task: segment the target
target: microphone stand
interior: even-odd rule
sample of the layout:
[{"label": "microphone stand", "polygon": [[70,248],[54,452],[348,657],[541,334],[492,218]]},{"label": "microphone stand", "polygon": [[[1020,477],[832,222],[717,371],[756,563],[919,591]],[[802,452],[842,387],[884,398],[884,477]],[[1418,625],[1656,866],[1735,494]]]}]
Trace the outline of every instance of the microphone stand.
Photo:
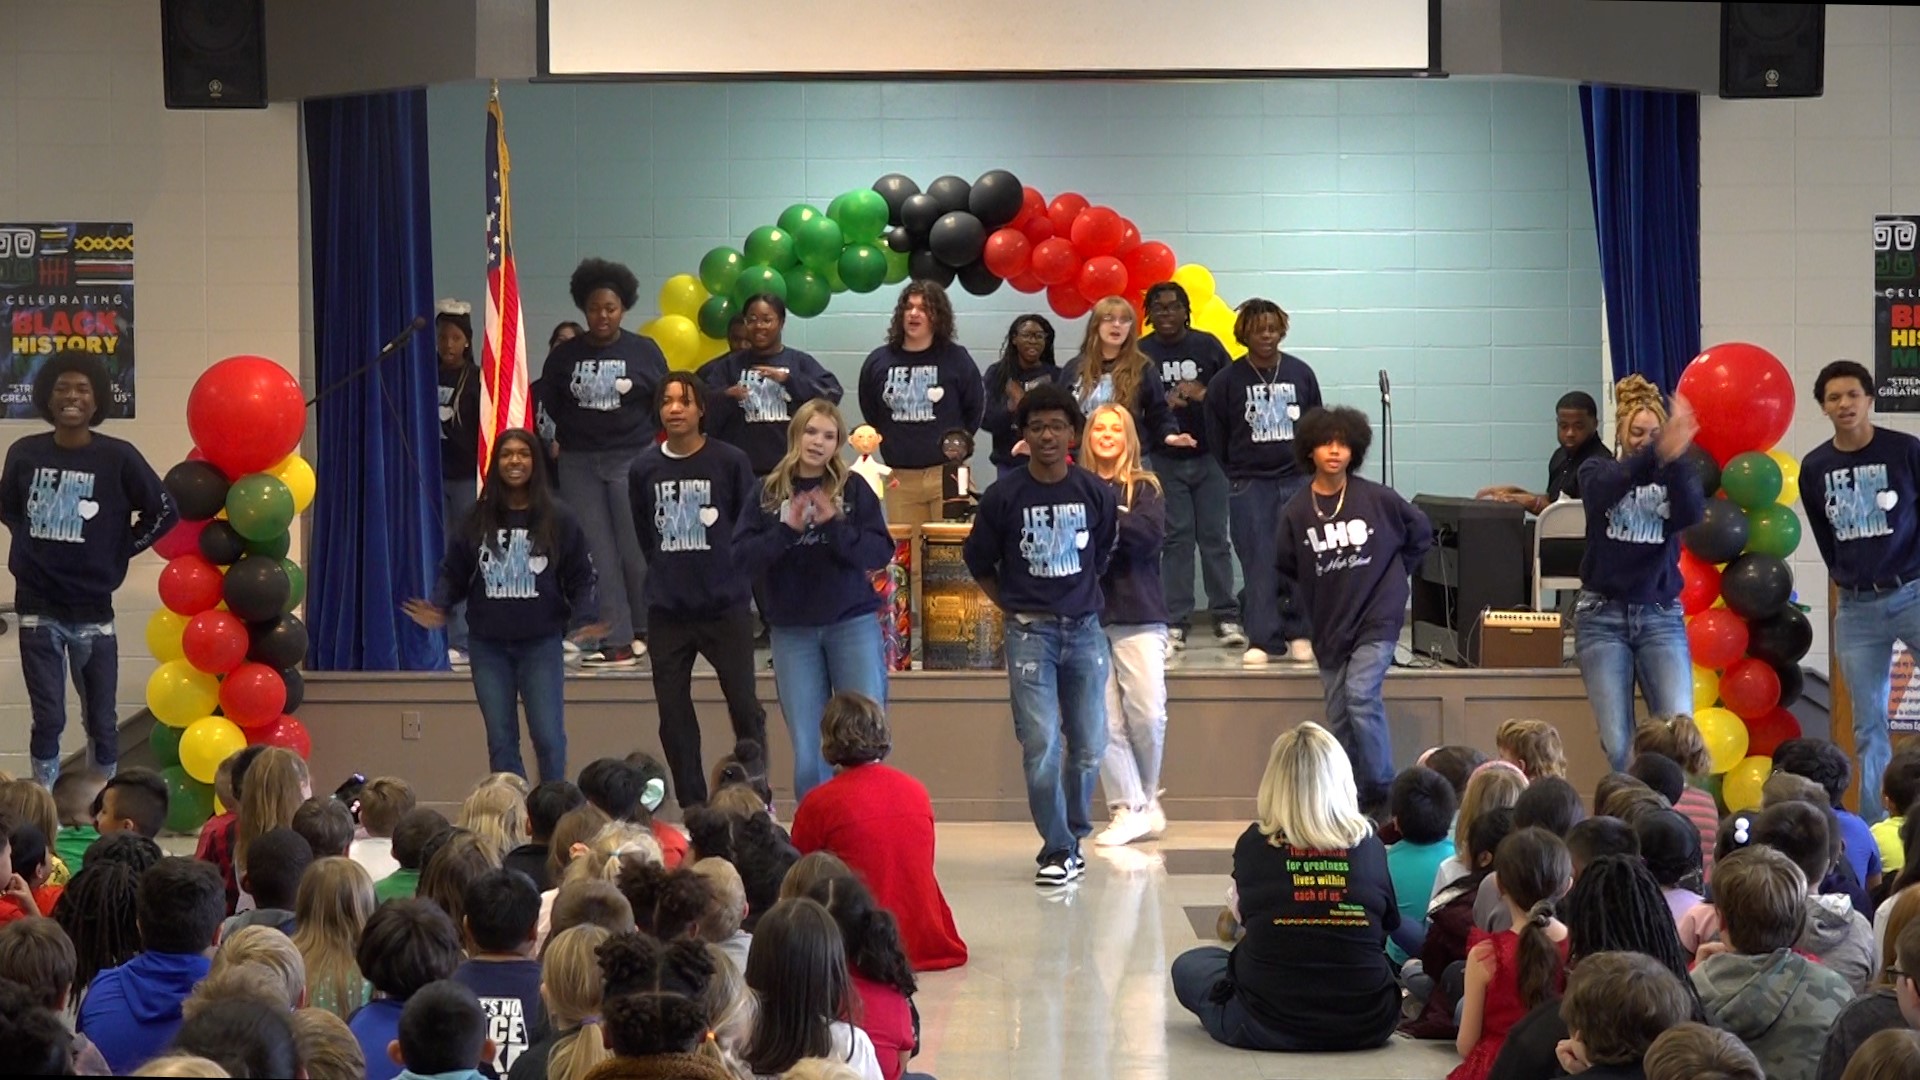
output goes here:
[{"label": "microphone stand", "polygon": [[320,399],[333,393],[366,374],[389,357],[402,349],[410,340],[412,336],[427,325],[426,317],[418,317],[391,340],[370,360],[316,392],[306,403],[309,408],[315,405]]},{"label": "microphone stand", "polygon": [[1385,485],[1391,487],[1393,483],[1394,460],[1393,455],[1393,426],[1389,374],[1383,369],[1380,373],[1380,390],[1382,425],[1383,476],[1382,481]]}]

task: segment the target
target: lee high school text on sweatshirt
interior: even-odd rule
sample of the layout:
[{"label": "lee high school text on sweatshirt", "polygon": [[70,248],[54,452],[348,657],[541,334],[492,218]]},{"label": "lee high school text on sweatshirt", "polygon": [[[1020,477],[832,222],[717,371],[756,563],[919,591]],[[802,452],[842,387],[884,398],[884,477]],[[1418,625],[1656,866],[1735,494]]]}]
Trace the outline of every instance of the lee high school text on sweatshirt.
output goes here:
[{"label": "lee high school text on sweatshirt", "polygon": [[113,619],[112,594],[124,581],[130,559],[160,538],[178,519],[160,478],[131,444],[95,431],[86,447],[60,448],[51,431],[20,438],[9,447],[0,474],[0,520],[12,533],[7,569],[14,580],[17,612],[79,622],[107,622]]},{"label": "lee high school text on sweatshirt", "polygon": [[1289,478],[1301,474],[1294,457],[1294,426],[1302,415],[1324,403],[1314,372],[1300,359],[1283,352],[1274,366],[1263,373],[1244,357],[1216,375],[1209,385],[1206,402],[1207,430],[1206,445],[1221,463],[1229,479]]},{"label": "lee high school text on sweatshirt", "polygon": [[[875,612],[881,602],[867,574],[887,565],[896,550],[879,498],[865,481],[849,473],[839,497],[837,514],[823,525],[809,522],[798,532],[784,523],[785,505],[766,507],[764,496],[757,496],[749,512],[743,517],[735,543],[737,564],[748,577],[766,574],[764,619],[772,626],[826,626]],[[795,494],[819,489],[821,478],[795,480]]]},{"label": "lee high school text on sweatshirt", "polygon": [[708,437],[699,450],[682,458],[671,453],[662,445],[648,449],[634,462],[629,477],[631,505],[649,568],[644,592],[649,609],[685,619],[712,619],[746,608],[750,595],[750,579],[735,559],[734,538],[739,522],[752,510],[760,489],[744,450]]},{"label": "lee high school text on sweatshirt", "polygon": [[1318,663],[1326,671],[1344,666],[1357,646],[1379,641],[1397,641],[1411,593],[1409,580],[1432,541],[1431,525],[1423,513],[1390,488],[1356,476],[1348,476],[1345,496],[1317,496],[1310,485],[1302,488],[1282,510],[1276,562],[1282,580],[1297,582],[1312,625],[1311,640]]},{"label": "lee high school text on sweatshirt", "polygon": [[[745,450],[756,475],[764,476],[774,468],[786,453],[792,410],[809,401],[823,397],[838,405],[844,393],[839,380],[810,354],[785,347],[779,353],[767,358],[746,352],[733,352],[704,366],[699,373],[712,390],[709,423],[710,433]],[[784,383],[753,370],[762,367],[784,369],[788,376]],[[736,386],[745,388],[746,396],[737,402],[726,392]]]},{"label": "lee high school text on sweatshirt", "polygon": [[1008,613],[1051,615],[1074,618],[1099,614],[1105,605],[1099,577],[1106,572],[1116,540],[1117,510],[1113,491],[1106,483],[1084,469],[1070,468],[1065,478],[1055,483],[1041,483],[1028,468],[1011,472],[987,488],[961,553],[974,578],[997,580],[1000,607]]},{"label": "lee high school text on sweatshirt", "polygon": [[462,523],[449,523],[451,535],[434,592],[433,603],[444,610],[465,601],[470,632],[483,640],[520,641],[551,637],[587,626],[598,618],[597,577],[585,535],[574,514],[559,502],[553,505],[552,549],[540,545],[528,510],[507,510],[495,535],[477,544]]},{"label": "lee high school text on sweatshirt", "polygon": [[1130,504],[1116,483],[1108,482],[1117,502],[1117,527],[1115,551],[1101,580],[1105,603],[1102,618],[1103,624],[1124,626],[1162,624],[1168,621],[1160,568],[1161,554],[1166,532],[1166,506],[1163,494],[1151,484],[1135,481]]},{"label": "lee high school text on sweatshirt", "polygon": [[1916,502],[1920,500],[1920,439],[1899,431],[1877,426],[1867,446],[1852,452],[1838,450],[1829,439],[1804,458],[1799,485],[1810,529],[1834,582],[1842,588],[1857,589],[1920,576],[1920,523],[1915,519]]},{"label": "lee high school text on sweatshirt", "polygon": [[1612,600],[1635,604],[1667,604],[1677,599],[1682,582],[1677,564],[1681,531],[1702,519],[1705,500],[1699,479],[1683,459],[1661,464],[1651,447],[1620,462],[1610,457],[1591,457],[1579,468],[1579,485],[1586,510],[1586,545],[1580,572],[1581,587]]},{"label": "lee high school text on sweatshirt", "polygon": [[1176,432],[1175,424],[1156,365],[1150,363],[1142,375],[1131,401],[1116,402],[1111,373],[1101,374],[1090,389],[1081,386],[1088,359],[1083,355],[1075,356],[1061,371],[1058,384],[1078,401],[1083,412],[1088,415],[1104,404],[1121,404],[1133,417],[1142,446],[1147,450],[1164,446],[1165,437]]},{"label": "lee high school text on sweatshirt", "polygon": [[888,345],[873,351],[863,363],[858,382],[859,401],[864,420],[883,436],[879,454],[889,467],[912,469],[931,468],[945,463],[939,441],[947,431],[960,428],[972,434],[979,429],[985,405],[980,371],[968,350],[951,342],[916,353]]},{"label": "lee high school text on sweatshirt", "polygon": [[655,440],[655,390],[668,371],[664,357],[654,342],[624,329],[616,340],[605,347],[592,344],[584,333],[558,344],[548,356],[542,370],[543,403],[553,421],[562,453],[643,449]]}]

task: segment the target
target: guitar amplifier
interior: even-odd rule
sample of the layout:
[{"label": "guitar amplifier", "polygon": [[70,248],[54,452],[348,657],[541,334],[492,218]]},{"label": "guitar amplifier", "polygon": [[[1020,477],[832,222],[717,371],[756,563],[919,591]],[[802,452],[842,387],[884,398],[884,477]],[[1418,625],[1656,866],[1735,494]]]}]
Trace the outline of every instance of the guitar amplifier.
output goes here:
[{"label": "guitar amplifier", "polygon": [[1563,662],[1562,618],[1557,612],[1520,611],[1485,611],[1479,618],[1477,665],[1483,668],[1559,668]]}]

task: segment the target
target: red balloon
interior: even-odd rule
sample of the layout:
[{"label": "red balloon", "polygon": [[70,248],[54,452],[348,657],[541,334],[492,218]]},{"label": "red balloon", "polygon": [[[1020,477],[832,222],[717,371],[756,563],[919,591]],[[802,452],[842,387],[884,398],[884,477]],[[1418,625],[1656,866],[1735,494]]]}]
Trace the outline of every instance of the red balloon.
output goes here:
[{"label": "red balloon", "polygon": [[1073,221],[1070,236],[1075,250],[1083,257],[1108,256],[1118,249],[1123,233],[1122,219],[1116,212],[1106,207],[1093,206],[1083,211]]},{"label": "red balloon", "polygon": [[1780,744],[1788,740],[1802,737],[1802,728],[1796,716],[1786,708],[1777,706],[1760,716],[1746,720],[1749,735],[1748,754],[1752,756],[1762,756],[1771,757]]},{"label": "red balloon", "polygon": [[1033,274],[1030,268],[1007,280],[1009,285],[1020,292],[1030,294],[1040,293],[1047,288],[1046,284]]},{"label": "red balloon", "polygon": [[1014,227],[1006,227],[995,231],[987,238],[982,253],[982,262],[995,275],[1004,279],[1010,279],[1026,271],[1033,247],[1023,232]]},{"label": "red balloon", "polygon": [[1091,304],[1107,297],[1117,295],[1125,290],[1127,283],[1127,274],[1125,268],[1118,258],[1110,255],[1099,255],[1087,260],[1077,276],[1077,286],[1082,296]]},{"label": "red balloon", "polygon": [[1050,306],[1062,318],[1075,319],[1085,315],[1091,308],[1091,304],[1075,286],[1070,284],[1055,284],[1048,287],[1047,294]]},{"label": "red balloon", "polygon": [[1064,237],[1069,236],[1073,225],[1078,215],[1088,208],[1089,202],[1084,196],[1069,192],[1058,196],[1048,205],[1048,215],[1053,227],[1054,235]]},{"label": "red balloon", "polygon": [[1060,285],[1074,280],[1080,271],[1081,260],[1069,241],[1057,237],[1037,244],[1032,250],[1029,261],[1029,268],[1034,276],[1047,285]]},{"label": "red balloon", "polygon": [[1719,596],[1721,572],[1716,566],[1697,557],[1683,547],[1680,552],[1679,567],[1683,582],[1679,597],[1685,614],[1689,616],[1697,615],[1709,609]]},{"label": "red balloon", "polygon": [[1716,669],[1727,668],[1744,655],[1748,645],[1748,630],[1746,624],[1732,611],[1722,608],[1712,608],[1692,617],[1687,626],[1687,635],[1692,662],[1697,666]]},{"label": "red balloon", "polygon": [[1176,268],[1176,256],[1169,246],[1159,241],[1152,241],[1143,243],[1120,256],[1128,272],[1130,290],[1143,292],[1149,286],[1170,280]]},{"label": "red balloon", "polygon": [[224,675],[235,670],[245,661],[250,642],[246,624],[232,613],[216,609],[202,612],[192,617],[182,633],[182,644],[185,657],[195,669],[209,674]]},{"label": "red balloon", "polygon": [[1036,246],[1045,241],[1055,237],[1056,231],[1050,218],[1043,214],[1039,214],[1028,220],[1021,228],[1022,232],[1027,236],[1030,244]]},{"label": "red balloon", "polygon": [[224,678],[220,685],[220,706],[225,716],[245,730],[270,725],[281,715],[286,703],[286,685],[278,671],[267,665],[256,662],[248,662],[240,665]]},{"label": "red balloon", "polygon": [[187,413],[188,428],[197,447],[229,477],[267,470],[298,448],[305,424],[306,408],[303,392],[293,373],[272,360],[256,356],[234,356],[218,362],[201,375],[190,392]]},{"label": "red balloon", "polygon": [[1761,659],[1747,658],[1738,661],[1728,668],[1721,677],[1720,696],[1725,706],[1743,719],[1748,720],[1765,715],[1778,705],[1781,689],[1778,675],[1770,665]]},{"label": "red balloon", "polygon": [[1122,225],[1122,235],[1114,254],[1123,256],[1141,246],[1143,239],[1141,234],[1136,225],[1129,219],[1123,217],[1121,221]]},{"label": "red balloon", "polygon": [[1751,344],[1735,342],[1712,346],[1698,355],[1682,372],[1675,393],[1688,399],[1701,425],[1695,441],[1723,466],[1740,453],[1765,450],[1775,445],[1789,430],[1794,412],[1794,389],[1788,370],[1769,351]]},{"label": "red balloon", "polygon": [[154,551],[164,559],[170,560],[199,551],[198,543],[200,534],[207,524],[207,520],[195,521],[179,520],[152,545]]},{"label": "red balloon", "polygon": [[1044,195],[1037,189],[1027,185],[1023,189],[1021,209],[1009,225],[1013,228],[1023,230],[1027,223],[1037,216],[1045,217],[1047,205]]},{"label": "red balloon", "polygon": [[292,750],[304,760],[310,757],[311,747],[310,736],[300,721],[291,715],[282,715],[269,724],[249,729],[245,732],[249,745],[262,746],[274,746]]},{"label": "red balloon", "polygon": [[199,554],[187,554],[169,561],[159,576],[158,591],[163,604],[169,609],[180,615],[193,616],[215,608],[221,602],[224,578],[216,566]]}]

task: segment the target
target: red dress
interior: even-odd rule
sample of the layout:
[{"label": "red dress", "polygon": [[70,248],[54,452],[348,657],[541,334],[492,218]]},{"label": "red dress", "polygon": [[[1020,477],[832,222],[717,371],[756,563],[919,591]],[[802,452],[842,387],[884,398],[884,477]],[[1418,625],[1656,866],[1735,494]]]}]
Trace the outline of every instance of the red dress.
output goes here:
[{"label": "red dress", "polygon": [[901,1051],[916,1051],[910,1001],[894,987],[871,981],[855,973],[850,978],[859,999],[859,1006],[854,1018],[855,1026],[866,1032],[874,1046],[884,1080],[898,1080],[902,1074]]},{"label": "red dress", "polygon": [[968,953],[934,874],[935,835],[931,802],[924,786],[910,775],[879,762],[846,769],[809,793],[796,810],[791,830],[792,842],[802,854],[824,849],[840,857],[864,880],[878,901],[898,921],[908,959],[916,971],[942,970],[965,964]]},{"label": "red dress", "polygon": [[[1490,1073],[1510,1031],[1531,1009],[1520,999],[1518,983],[1518,934],[1511,929],[1492,934],[1475,929],[1469,937],[1469,952],[1482,941],[1491,941],[1494,951],[1495,971],[1486,988],[1480,1038],[1462,1063],[1449,1074],[1447,1080],[1484,1080]],[[1562,961],[1561,975],[1556,979],[1555,994],[1563,987],[1567,942],[1564,937],[1557,945]]]}]

